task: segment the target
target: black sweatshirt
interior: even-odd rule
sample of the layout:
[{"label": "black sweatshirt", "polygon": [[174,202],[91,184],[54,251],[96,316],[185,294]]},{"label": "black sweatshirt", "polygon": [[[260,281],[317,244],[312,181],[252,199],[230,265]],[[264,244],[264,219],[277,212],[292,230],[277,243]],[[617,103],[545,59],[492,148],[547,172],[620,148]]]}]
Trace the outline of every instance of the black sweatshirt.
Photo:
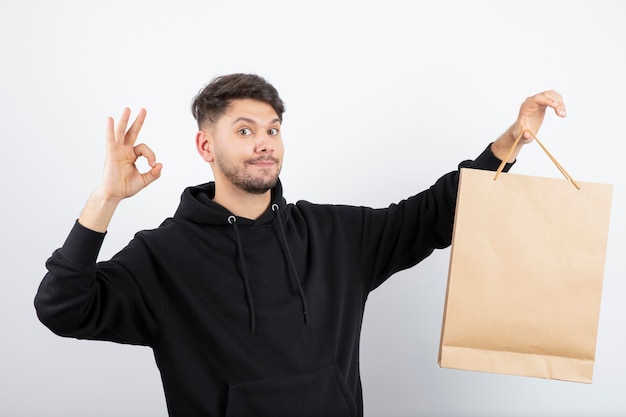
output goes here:
[{"label": "black sweatshirt", "polygon": [[[435,249],[450,245],[458,182],[458,171],[444,175],[430,189],[384,209],[331,205],[318,205],[303,201],[289,205],[284,200],[280,183],[272,190],[272,206],[256,221],[237,217],[212,201],[214,183],[186,188],[174,217],[166,219],[157,229],[138,232],[132,241],[109,261],[95,262],[105,235],[87,229],[76,223],[61,249],[56,250],[46,264],[48,271],[34,300],[39,319],[54,332],[62,336],[151,346],[161,375],[170,416],[363,416],[363,405],[359,366],[359,341],[364,307],[369,293],[396,272],[417,264]],[[488,148],[474,161],[465,161],[458,166],[495,170],[500,162]]]}]

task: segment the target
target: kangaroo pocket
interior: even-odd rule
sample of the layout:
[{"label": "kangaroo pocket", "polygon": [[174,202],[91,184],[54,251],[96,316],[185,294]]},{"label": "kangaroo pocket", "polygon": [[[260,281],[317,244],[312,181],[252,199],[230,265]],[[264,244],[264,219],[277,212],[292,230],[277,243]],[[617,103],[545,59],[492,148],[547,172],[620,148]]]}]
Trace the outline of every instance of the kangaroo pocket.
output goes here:
[{"label": "kangaroo pocket", "polygon": [[239,417],[248,416],[262,417],[266,416],[279,417],[283,416],[296,417],[356,417],[356,403],[335,363],[325,367],[304,373],[280,378],[267,379],[230,385],[228,398],[227,417]]}]

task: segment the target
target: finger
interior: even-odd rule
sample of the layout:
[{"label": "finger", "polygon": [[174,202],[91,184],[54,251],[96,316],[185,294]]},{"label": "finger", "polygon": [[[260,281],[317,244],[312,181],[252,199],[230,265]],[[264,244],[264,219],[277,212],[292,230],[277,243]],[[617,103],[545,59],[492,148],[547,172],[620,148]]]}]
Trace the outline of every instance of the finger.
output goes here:
[{"label": "finger", "polygon": [[112,117],[108,117],[107,119],[106,134],[106,142],[107,146],[108,146],[116,141],[115,140],[114,121]]},{"label": "finger", "polygon": [[151,170],[143,174],[142,175],[143,180],[145,185],[146,186],[153,182],[161,176],[162,168],[163,167],[161,163],[157,163],[151,169]]},{"label": "finger", "polygon": [[566,117],[566,110],[564,102],[562,97],[556,90],[550,90],[542,93],[546,100],[545,105],[553,108],[556,114],[561,117]]},{"label": "finger", "polygon": [[137,138],[145,120],[147,112],[143,107],[139,112],[137,116],[128,130],[125,135],[125,139],[124,143],[129,145],[133,145]]},{"label": "finger", "polygon": [[151,167],[155,167],[156,163],[156,157],[154,152],[147,145],[143,144],[136,145],[133,149],[134,154],[136,158],[143,157],[147,159],[148,163]]},{"label": "finger", "polygon": [[554,107],[555,112],[558,116],[562,117],[566,117],[567,114],[565,105],[563,100],[560,94],[557,93],[557,97],[556,104]]},{"label": "finger", "polygon": [[115,138],[116,142],[120,142],[123,143],[124,141],[126,129],[130,116],[130,110],[127,106],[123,111],[118,122],[117,127],[115,130]]}]

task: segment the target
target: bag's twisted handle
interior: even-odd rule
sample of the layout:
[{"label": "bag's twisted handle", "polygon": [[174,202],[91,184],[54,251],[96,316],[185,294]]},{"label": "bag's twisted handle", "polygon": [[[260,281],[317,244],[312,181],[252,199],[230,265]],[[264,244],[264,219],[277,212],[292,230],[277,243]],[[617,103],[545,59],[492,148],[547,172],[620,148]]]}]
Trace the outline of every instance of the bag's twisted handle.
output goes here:
[{"label": "bag's twisted handle", "polygon": [[514,143],[509,152],[500,165],[497,170],[493,181],[497,180],[503,169],[513,152],[516,146],[517,146],[523,135],[526,132],[530,133],[534,139],[540,146],[564,176],[568,180],[578,189],[580,189],[580,187],[576,182],[565,170],[552,155],[547,149],[538,139],[531,131],[526,129],[517,137]]}]

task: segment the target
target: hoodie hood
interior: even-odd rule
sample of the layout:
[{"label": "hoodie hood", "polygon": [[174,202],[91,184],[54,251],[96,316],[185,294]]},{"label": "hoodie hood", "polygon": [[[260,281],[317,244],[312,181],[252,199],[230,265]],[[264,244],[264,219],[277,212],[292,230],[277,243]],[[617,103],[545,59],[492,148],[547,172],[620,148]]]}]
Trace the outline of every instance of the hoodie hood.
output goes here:
[{"label": "hoodie hood", "polygon": [[[180,204],[174,216],[176,218],[181,218],[198,224],[213,225],[230,225],[229,218],[233,214],[222,206],[214,202],[213,198],[215,194],[215,182],[210,182],[203,184],[186,188],[182,194]],[[282,194],[282,185],[279,179],[277,183],[271,191],[271,202],[268,208],[258,219],[254,220],[238,217],[237,222],[239,226],[245,226],[266,225],[271,223],[276,219],[276,214],[272,208],[275,204],[280,209],[276,212],[282,214],[283,220],[286,206],[286,202]]]}]

